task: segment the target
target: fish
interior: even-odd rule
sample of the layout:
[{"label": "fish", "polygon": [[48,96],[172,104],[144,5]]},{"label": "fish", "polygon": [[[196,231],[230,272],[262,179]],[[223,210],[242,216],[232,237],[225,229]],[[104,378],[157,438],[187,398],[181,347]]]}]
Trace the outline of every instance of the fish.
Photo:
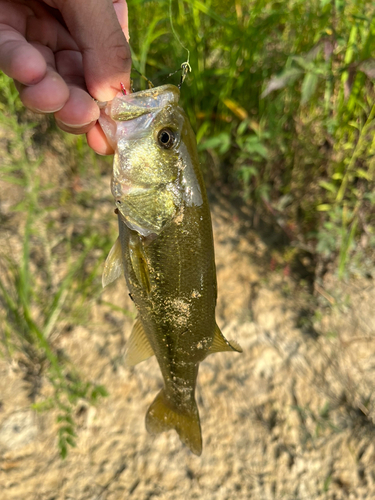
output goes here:
[{"label": "fish", "polygon": [[215,310],[217,299],[217,287],[212,226],[206,191],[200,167],[195,136],[185,112],[179,105],[180,91],[173,85],[164,85],[126,95],[118,95],[111,101],[101,104],[100,124],[115,152],[111,188],[118,218],[119,236],[106,260],[102,280],[104,288],[124,273],[128,289],[137,309],[137,317],[127,344],[124,363],[129,368],[155,355],[165,384],[146,413],[146,430],[154,435],[174,428],[183,442],[198,457],[202,452],[202,436],[195,391],[199,365],[209,354],[224,351],[243,352],[235,341],[228,341],[221,332],[215,321]]}]

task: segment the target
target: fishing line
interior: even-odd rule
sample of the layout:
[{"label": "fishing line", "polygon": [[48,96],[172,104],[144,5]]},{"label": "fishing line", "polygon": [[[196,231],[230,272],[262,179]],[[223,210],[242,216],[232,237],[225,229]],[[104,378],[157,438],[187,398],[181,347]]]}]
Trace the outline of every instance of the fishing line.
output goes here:
[{"label": "fishing line", "polygon": [[[181,68],[182,72],[180,84],[178,86],[180,89],[188,73],[192,71],[191,67],[189,63],[190,57],[190,52],[188,48],[184,46],[179,37],[174,27],[172,13],[172,0],[169,0],[169,18],[172,31],[173,34],[176,39],[182,48],[187,51],[188,56],[186,61],[181,64]],[[171,73],[169,76],[173,75],[175,73]]]}]

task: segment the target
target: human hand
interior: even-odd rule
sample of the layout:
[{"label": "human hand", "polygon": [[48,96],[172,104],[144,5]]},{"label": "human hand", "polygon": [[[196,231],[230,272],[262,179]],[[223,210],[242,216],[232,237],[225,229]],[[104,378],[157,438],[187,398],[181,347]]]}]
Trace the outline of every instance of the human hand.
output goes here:
[{"label": "human hand", "polygon": [[120,91],[120,81],[124,84],[126,89],[130,90],[130,76],[131,58],[128,40],[127,3],[123,0],[0,0],[0,70],[14,79],[22,101],[25,106],[39,113],[53,113],[60,128],[68,132],[76,134],[86,133],[89,145],[100,154],[109,154],[113,152],[97,122],[99,115],[99,109],[92,97],[100,101],[111,100]]}]

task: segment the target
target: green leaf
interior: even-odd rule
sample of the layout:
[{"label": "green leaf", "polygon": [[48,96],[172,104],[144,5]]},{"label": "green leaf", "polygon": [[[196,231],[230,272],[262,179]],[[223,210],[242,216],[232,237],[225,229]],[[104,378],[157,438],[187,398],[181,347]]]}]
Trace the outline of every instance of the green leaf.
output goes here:
[{"label": "green leaf", "polygon": [[196,134],[196,140],[198,145],[200,145],[202,139],[205,134],[209,128],[211,124],[210,121],[204,121],[198,130]]},{"label": "green leaf", "polygon": [[47,411],[53,408],[55,404],[52,398],[49,398],[45,400],[40,402],[34,403],[31,405],[32,409],[38,412],[39,412]]},{"label": "green leaf", "polygon": [[251,179],[258,176],[258,171],[256,167],[252,166],[245,166],[241,168],[240,173],[244,183],[246,184],[244,185],[248,185]]},{"label": "green leaf", "polygon": [[212,137],[201,143],[201,149],[218,149],[218,150],[220,154],[224,154],[230,149],[231,145],[231,138],[229,134],[224,132],[216,136]]},{"label": "green leaf", "polygon": [[57,417],[57,423],[66,422],[72,426],[74,425],[74,423],[72,417],[69,415],[61,415]]},{"label": "green leaf", "polygon": [[337,190],[337,188],[335,185],[335,184],[327,182],[328,181],[321,181],[320,180],[319,185],[328,191],[333,192],[331,193],[336,194]]},{"label": "green leaf", "polygon": [[372,181],[373,176],[368,172],[363,169],[359,168],[356,171],[356,176],[362,178],[363,178],[369,181]]},{"label": "green leaf", "polygon": [[339,172],[336,172],[336,173],[332,175],[332,179],[335,180],[342,180],[343,176],[343,174]]},{"label": "green leaf", "polygon": [[246,141],[244,146],[244,150],[248,153],[252,154],[256,153],[260,155],[262,158],[267,159],[268,155],[268,152],[265,146],[258,141]]},{"label": "green leaf", "polygon": [[249,119],[245,119],[240,123],[238,127],[237,132],[238,135],[242,135],[248,128],[249,122],[250,121]]},{"label": "green leaf", "polygon": [[[361,130],[361,125],[358,123],[354,121],[351,120],[347,123],[351,126],[357,129],[357,130]],[[350,147],[352,147],[352,144],[350,144]]]},{"label": "green leaf", "polygon": [[225,18],[217,14],[216,12],[206,5],[207,1],[206,3],[196,0],[193,1],[193,6],[199,10],[213,19],[220,24],[225,25],[230,25],[229,21]]},{"label": "green leaf", "polygon": [[321,204],[316,207],[316,209],[319,211],[328,211],[333,207],[329,204]]},{"label": "green leaf", "polygon": [[310,72],[305,75],[302,85],[301,92],[301,105],[305,104],[310,100],[316,89],[318,81],[318,77],[316,73]]},{"label": "green leaf", "polygon": [[365,193],[363,197],[365,197],[363,198],[369,200],[371,204],[375,204],[375,193]]},{"label": "green leaf", "polygon": [[59,428],[59,431],[58,431],[61,436],[65,434],[67,434],[73,437],[76,437],[73,426],[67,425],[68,426],[63,426]]},{"label": "green leaf", "polygon": [[71,436],[67,436],[65,437],[66,443],[68,443],[71,447],[75,447],[77,446],[75,441]]},{"label": "green leaf", "polygon": [[59,449],[61,458],[64,459],[66,458],[67,454],[67,446],[66,439],[61,437],[59,438],[58,445]]},{"label": "green leaf", "polygon": [[108,393],[104,386],[99,385],[95,387],[94,388],[91,393],[91,400],[95,402],[99,397],[108,397],[109,394]]}]

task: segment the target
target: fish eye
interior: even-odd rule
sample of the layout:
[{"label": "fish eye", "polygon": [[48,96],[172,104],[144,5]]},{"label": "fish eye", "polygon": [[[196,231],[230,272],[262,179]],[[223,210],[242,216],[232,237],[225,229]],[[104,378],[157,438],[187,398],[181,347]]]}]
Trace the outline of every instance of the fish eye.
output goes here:
[{"label": "fish eye", "polygon": [[162,128],[158,133],[157,138],[159,145],[165,149],[169,149],[172,147],[175,142],[175,135],[173,131],[167,128]]}]

